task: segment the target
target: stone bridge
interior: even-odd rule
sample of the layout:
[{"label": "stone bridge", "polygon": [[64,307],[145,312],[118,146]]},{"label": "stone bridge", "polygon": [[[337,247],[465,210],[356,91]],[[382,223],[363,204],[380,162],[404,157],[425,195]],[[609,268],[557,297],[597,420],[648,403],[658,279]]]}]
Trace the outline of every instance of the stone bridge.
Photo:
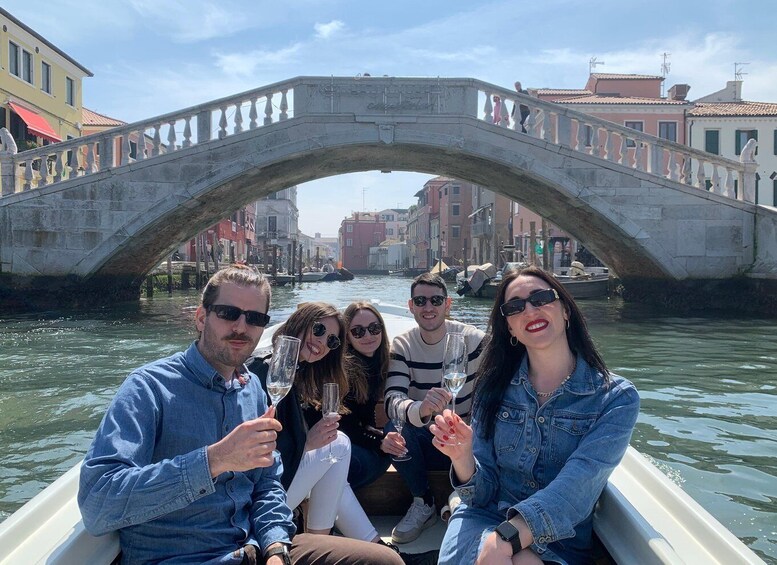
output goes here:
[{"label": "stone bridge", "polygon": [[[136,299],[144,276],[181,243],[247,203],[286,187],[331,175],[370,170],[403,170],[450,176],[482,185],[528,206],[581,241],[619,276],[629,298],[702,307],[753,307],[777,310],[777,211],[754,204],[755,164],[727,160],[474,79],[445,79],[300,77],[94,135],[18,153],[11,137],[2,131],[0,218],[0,304],[24,308],[37,303]],[[531,108],[523,134],[519,124],[494,123],[493,115],[506,116],[516,101]],[[720,302],[714,298],[731,287],[741,292]],[[491,101],[494,93],[502,98],[500,112],[495,112]]]}]

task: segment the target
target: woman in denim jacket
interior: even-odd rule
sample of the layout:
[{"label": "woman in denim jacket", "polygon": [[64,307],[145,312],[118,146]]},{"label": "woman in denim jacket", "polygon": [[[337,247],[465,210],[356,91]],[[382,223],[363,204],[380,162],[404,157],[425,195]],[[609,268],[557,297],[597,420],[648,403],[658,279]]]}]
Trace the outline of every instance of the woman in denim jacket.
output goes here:
[{"label": "woman in denim jacket", "polygon": [[558,563],[574,565],[592,562],[592,511],[611,473],[626,451],[639,410],[639,397],[631,382],[609,372],[593,343],[580,310],[564,287],[550,274],[534,266],[510,273],[503,279],[490,318],[490,337],[475,387],[475,402],[471,427],[447,409],[431,427],[437,447],[452,459],[451,480],[462,500],[450,519],[441,550],[439,564],[486,564],[490,565]]}]

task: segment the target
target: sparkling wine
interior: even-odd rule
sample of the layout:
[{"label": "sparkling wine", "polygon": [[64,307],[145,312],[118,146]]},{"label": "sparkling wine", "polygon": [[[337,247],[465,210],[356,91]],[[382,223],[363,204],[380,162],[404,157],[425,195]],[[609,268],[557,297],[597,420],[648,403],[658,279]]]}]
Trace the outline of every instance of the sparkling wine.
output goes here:
[{"label": "sparkling wine", "polygon": [[275,405],[290,391],[291,385],[273,384],[269,384],[267,388],[268,388],[268,393],[272,400],[272,404]]},{"label": "sparkling wine", "polygon": [[444,380],[446,388],[454,395],[457,395],[465,383],[466,379],[466,373],[455,372],[453,373],[449,373],[444,375]]}]

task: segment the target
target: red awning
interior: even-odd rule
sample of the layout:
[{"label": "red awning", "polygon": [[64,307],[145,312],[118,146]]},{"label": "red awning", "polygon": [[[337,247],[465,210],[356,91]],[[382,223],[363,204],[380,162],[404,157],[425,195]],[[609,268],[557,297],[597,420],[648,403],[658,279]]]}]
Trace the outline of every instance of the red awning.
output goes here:
[{"label": "red awning", "polygon": [[34,134],[54,142],[58,142],[62,141],[45,118],[33,111],[28,110],[13,102],[9,102],[11,109],[21,117],[26,124],[29,131]]}]

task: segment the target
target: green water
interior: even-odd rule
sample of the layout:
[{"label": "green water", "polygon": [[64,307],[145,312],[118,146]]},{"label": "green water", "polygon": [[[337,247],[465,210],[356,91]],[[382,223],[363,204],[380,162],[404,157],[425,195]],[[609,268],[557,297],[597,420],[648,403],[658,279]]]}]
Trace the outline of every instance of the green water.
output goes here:
[{"label": "green water", "polygon": [[[631,379],[642,393],[642,411],[631,443],[770,564],[777,563],[777,323],[771,319],[678,316],[614,299],[580,301],[592,332],[612,370]],[[132,368],[184,348],[194,337],[192,317],[199,298],[194,293],[160,294],[133,305],[84,312],[5,317],[0,314],[0,521],[81,459],[107,405],[121,381]],[[291,288],[274,289],[271,315],[279,321],[303,300],[326,300],[341,306],[357,298],[379,297],[387,303],[406,303],[410,280],[390,277],[361,277],[346,283],[314,283]],[[489,302],[454,296],[453,317],[484,328]]]}]

